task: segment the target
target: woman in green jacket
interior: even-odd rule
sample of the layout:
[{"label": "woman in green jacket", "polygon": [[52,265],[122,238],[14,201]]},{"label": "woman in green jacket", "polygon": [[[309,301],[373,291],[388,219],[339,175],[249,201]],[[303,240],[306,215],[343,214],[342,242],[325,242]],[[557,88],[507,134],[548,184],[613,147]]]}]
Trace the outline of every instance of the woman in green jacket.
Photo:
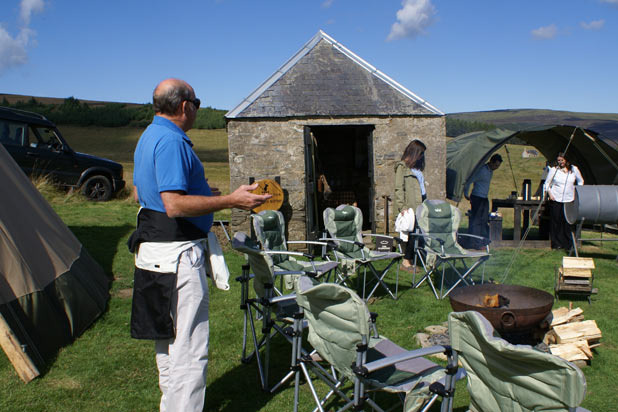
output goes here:
[{"label": "woman in green jacket", "polygon": [[[399,162],[395,166],[395,189],[394,206],[397,213],[398,214],[411,208],[414,211],[426,198],[425,182],[423,172],[425,165],[425,158],[424,153],[427,147],[419,140],[415,139],[408,144]],[[404,258],[402,262],[402,267],[407,270],[412,270],[413,266],[412,262],[414,255],[414,241],[412,237],[408,237]],[[415,229],[417,225],[415,220]]]}]

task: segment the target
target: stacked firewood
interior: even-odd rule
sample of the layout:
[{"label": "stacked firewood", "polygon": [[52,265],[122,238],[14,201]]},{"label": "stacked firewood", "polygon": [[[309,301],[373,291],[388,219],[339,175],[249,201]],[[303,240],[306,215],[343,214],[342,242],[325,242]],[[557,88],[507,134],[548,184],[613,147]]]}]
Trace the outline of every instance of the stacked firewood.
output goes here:
[{"label": "stacked firewood", "polygon": [[545,334],[543,342],[548,345],[551,353],[564,359],[575,363],[579,366],[586,366],[593,356],[592,349],[599,346],[602,335],[601,331],[594,320],[584,320],[583,310],[580,308],[572,308],[569,306],[560,308],[553,310],[547,321],[550,330]]}]

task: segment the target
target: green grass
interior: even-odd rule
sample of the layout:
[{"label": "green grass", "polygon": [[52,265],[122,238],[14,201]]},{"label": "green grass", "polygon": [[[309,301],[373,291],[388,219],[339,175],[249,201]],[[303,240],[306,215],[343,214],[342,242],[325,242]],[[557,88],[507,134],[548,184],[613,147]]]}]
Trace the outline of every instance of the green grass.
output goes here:
[{"label": "green grass", "polygon": [[[130,193],[133,186],[133,154],[138,140],[144,129],[129,127],[106,128],[96,127],[85,127],[62,125],[59,128],[63,136],[74,150],[110,159],[122,164],[124,169],[124,178],[127,183],[127,189],[124,193]],[[205,173],[211,187],[218,187],[224,195],[230,192],[230,180],[228,162],[228,153],[227,134],[224,129],[208,130],[196,130],[189,130],[188,134],[194,145],[194,149],[204,165]],[[229,210],[216,213],[215,219],[229,219]]]},{"label": "green grass", "polygon": [[[129,331],[133,260],[126,247],[126,241],[134,227],[137,207],[129,198],[102,203],[85,202],[80,196],[57,193],[42,181],[39,186],[54,208],[94,257],[113,278],[109,308],[103,316],[73,344],[61,350],[45,374],[26,385],[21,382],[4,354],[0,355],[0,411],[152,411],[158,408],[159,396],[153,342],[130,339]],[[239,307],[239,285],[232,280],[230,291],[225,292],[211,288],[211,339],[205,411],[270,411],[289,410],[293,397],[293,387],[288,386],[273,396],[258,390],[256,363],[245,365],[240,362],[242,317]],[[615,277],[618,244],[609,242],[603,245],[584,244],[581,254],[596,259],[595,285],[600,291],[590,306],[584,299],[573,303],[583,308],[586,319],[595,319],[603,333],[602,346],[596,349],[591,365],[583,370],[587,378],[588,394],[582,406],[595,411],[611,411],[618,400],[613,379],[618,369],[618,326],[614,320],[618,299],[618,281]],[[448,300],[436,302],[428,286],[410,290],[410,274],[401,273],[400,299],[396,301],[382,297],[371,305],[371,310],[379,313],[379,331],[404,347],[415,348],[413,335],[427,326],[444,322],[450,310]],[[141,130],[127,128],[105,129],[61,127],[74,149],[105,156],[124,163],[128,171],[133,149]],[[554,270],[560,263],[563,255],[557,251],[523,249],[515,260],[507,281],[553,292]],[[213,182],[226,189],[229,181],[227,169],[227,148],[224,131],[191,131],[191,136]],[[526,171],[516,175],[519,187],[523,178],[533,178],[533,187],[540,176],[544,159],[521,159],[521,147],[509,146],[514,170]],[[513,249],[494,250],[486,266],[486,278],[501,279],[514,253]],[[506,161],[494,176],[491,197],[506,197],[514,189],[510,170]],[[286,372],[289,361],[288,345],[275,339],[273,379]],[[233,278],[240,274],[243,257],[225,246],[226,258]],[[469,401],[464,383],[459,383],[456,394],[455,411],[464,412]],[[301,396],[301,410],[312,410],[309,390],[303,385]],[[505,228],[512,227],[512,217],[505,211]],[[555,307],[568,305],[566,300],[555,302]]]},{"label": "green grass", "polygon": [[[107,272],[113,274],[112,295],[107,312],[73,344],[61,350],[47,372],[29,384],[22,384],[4,354],[0,358],[0,384],[4,389],[0,401],[0,411],[150,411],[158,409],[159,394],[152,342],[134,340],[129,337],[130,293],[132,282],[133,260],[126,247],[126,240],[133,229],[137,207],[130,200],[115,200],[105,203],[87,203],[77,196],[67,197],[58,194],[48,197],[57,212]],[[245,365],[240,362],[242,317],[239,307],[239,287],[232,279],[230,292],[211,289],[211,339],[206,411],[273,411],[289,409],[293,398],[293,387],[289,386],[274,395],[265,394],[258,389],[256,363]],[[618,367],[616,344],[618,328],[613,318],[618,301],[618,282],[615,278],[617,246],[608,243],[602,247],[585,245],[581,254],[596,258],[595,285],[601,291],[590,306],[586,301],[576,301],[574,305],[583,307],[586,319],[595,319],[603,333],[603,345],[596,349],[592,365],[584,369],[588,385],[588,394],[583,406],[595,411],[609,411],[618,400],[612,379]],[[413,335],[427,326],[444,322],[450,310],[448,301],[436,301],[428,287],[410,290],[410,274],[402,273],[399,301],[381,297],[371,306],[371,310],[379,313],[379,331],[405,347],[415,347]],[[561,263],[562,253],[546,250],[523,250],[516,261],[507,282],[536,287],[551,292],[553,288],[554,268]],[[514,252],[511,248],[496,251],[486,266],[486,277],[499,278]],[[286,372],[289,360],[288,345],[276,339],[273,379]],[[233,277],[239,275],[243,257],[226,247],[226,258]],[[455,411],[463,412],[469,400],[464,382],[457,387]],[[311,400],[307,387],[302,385],[302,410],[310,410]],[[555,307],[567,305],[567,301],[557,301]]]}]

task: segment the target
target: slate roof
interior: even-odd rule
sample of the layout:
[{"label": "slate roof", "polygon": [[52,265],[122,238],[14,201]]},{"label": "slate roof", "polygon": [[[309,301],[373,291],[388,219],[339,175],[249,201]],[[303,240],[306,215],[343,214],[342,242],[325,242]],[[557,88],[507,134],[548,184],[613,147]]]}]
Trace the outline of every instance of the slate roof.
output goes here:
[{"label": "slate roof", "polygon": [[361,116],[434,115],[443,116],[442,112],[363,60],[322,31],[319,31],[308,43],[240,104],[226,114],[226,118],[256,118],[312,116]]}]

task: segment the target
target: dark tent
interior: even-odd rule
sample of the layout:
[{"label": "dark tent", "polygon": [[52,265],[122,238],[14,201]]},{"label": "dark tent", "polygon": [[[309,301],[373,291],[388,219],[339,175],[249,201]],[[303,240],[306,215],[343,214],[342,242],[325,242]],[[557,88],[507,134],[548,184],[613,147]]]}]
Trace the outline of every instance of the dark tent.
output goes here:
[{"label": "dark tent", "polygon": [[[90,326],[105,310],[109,296],[110,281],[102,268],[98,265],[30,181],[4,148],[0,144],[0,199],[0,290],[0,324],[3,334],[11,338],[2,342],[2,346],[21,378],[27,381],[35,377],[37,373],[24,375],[16,362],[22,350],[36,367],[44,367],[56,354],[59,348],[70,343]],[[11,352],[11,345],[5,345],[9,341],[20,350]]]},{"label": "dark tent", "polygon": [[540,126],[517,131],[501,129],[468,133],[457,137],[447,143],[447,157],[446,186],[447,198],[457,202],[461,200],[465,184],[478,168],[488,161],[492,154],[508,143],[513,143],[514,139],[518,139],[528,145],[533,146],[547,159],[553,160],[559,152],[566,152],[573,164],[577,165],[581,172],[586,184],[599,185],[609,185],[618,184],[618,145],[613,141],[605,138],[593,131],[572,126],[560,125]]}]

